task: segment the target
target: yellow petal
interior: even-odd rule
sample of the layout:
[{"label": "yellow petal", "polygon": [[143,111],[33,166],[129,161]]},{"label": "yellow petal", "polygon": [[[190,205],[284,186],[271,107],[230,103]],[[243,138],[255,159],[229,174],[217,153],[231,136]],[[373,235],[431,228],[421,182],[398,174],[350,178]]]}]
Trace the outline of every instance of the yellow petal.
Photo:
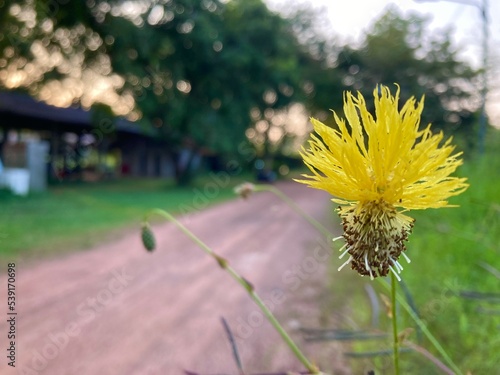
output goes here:
[{"label": "yellow petal", "polygon": [[339,130],[331,129],[316,119],[311,119],[316,135],[312,135],[309,141],[309,148],[301,153],[305,163],[313,174],[300,181],[314,188],[323,189],[345,202],[383,201],[395,206],[407,209],[419,209],[443,207],[448,205],[447,199],[464,191],[468,186],[464,178],[449,177],[462,162],[459,154],[453,154],[454,148],[451,144],[451,138],[442,145],[443,133],[432,134],[429,126],[423,130],[419,130],[420,118],[424,107],[423,99],[418,102],[411,97],[399,111],[399,87],[394,97],[386,86],[381,86],[374,91],[375,119],[368,111],[363,96],[359,93],[355,96],[349,92],[344,95],[344,111],[347,122],[335,113],[333,114]]}]

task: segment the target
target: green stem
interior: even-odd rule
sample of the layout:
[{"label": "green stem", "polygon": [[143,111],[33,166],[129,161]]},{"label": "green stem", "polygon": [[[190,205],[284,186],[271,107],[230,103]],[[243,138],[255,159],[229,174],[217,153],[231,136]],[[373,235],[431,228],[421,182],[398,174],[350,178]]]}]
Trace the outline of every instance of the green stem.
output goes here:
[{"label": "green stem", "polygon": [[314,227],[320,232],[328,238],[333,238],[329,230],[325,228],[322,224],[309,215],[303,210],[291,199],[277,188],[271,185],[255,185],[255,191],[267,191],[271,192],[277,196],[287,204],[295,211],[311,224]]},{"label": "green stem", "polygon": [[300,350],[256,292],[251,284],[236,272],[228,263],[225,259],[216,254],[216,253],[169,213],[160,209],[153,209],[146,215],[145,219],[146,223],[151,215],[156,214],[163,217],[174,224],[207,254],[215,259],[221,268],[226,270],[231,276],[235,280],[246,290],[253,301],[254,301],[264,314],[268,320],[278,332],[297,358],[306,368],[312,374],[321,374],[317,367],[310,362]]},{"label": "green stem", "polygon": [[396,297],[397,291],[396,293],[396,288],[397,284],[395,275],[391,272],[391,305],[392,317],[393,337],[394,361],[395,375],[400,375],[399,368],[399,348],[398,335],[397,320]]}]

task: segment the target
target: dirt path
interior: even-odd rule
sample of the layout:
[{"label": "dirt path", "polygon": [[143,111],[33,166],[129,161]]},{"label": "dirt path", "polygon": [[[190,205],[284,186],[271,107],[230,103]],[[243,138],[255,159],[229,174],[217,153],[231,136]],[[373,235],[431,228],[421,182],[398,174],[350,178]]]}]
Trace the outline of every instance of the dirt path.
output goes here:
[{"label": "dirt path", "polygon": [[[183,234],[167,223],[155,227],[159,248],[152,254],[146,253],[141,246],[138,233],[131,233],[117,242],[88,251],[72,254],[58,260],[48,260],[17,270],[18,307],[17,328],[18,334],[16,371],[6,365],[5,354],[0,360],[0,374],[91,375],[131,375],[182,374],[184,369],[206,374],[237,374],[229,345],[220,321],[221,316],[226,318],[236,337],[241,357],[248,373],[294,370],[303,369],[282,343],[273,328],[266,322],[241,287],[222,271]],[[313,358],[320,358],[319,347],[301,342],[300,335],[295,329],[298,323],[317,324],[319,313],[317,302],[321,287],[325,285],[325,260],[331,255],[326,246],[318,247],[322,237],[303,220],[272,194],[267,192],[258,194],[245,201],[239,200],[222,204],[184,217],[182,222],[220,254],[229,260],[230,264],[252,282],[279,318]],[[294,183],[286,183],[278,186],[316,219],[323,220],[330,215],[332,207],[326,194]],[[2,343],[6,342],[5,325],[2,317]],[[6,280],[3,276],[0,285],[3,294],[6,289]]]}]

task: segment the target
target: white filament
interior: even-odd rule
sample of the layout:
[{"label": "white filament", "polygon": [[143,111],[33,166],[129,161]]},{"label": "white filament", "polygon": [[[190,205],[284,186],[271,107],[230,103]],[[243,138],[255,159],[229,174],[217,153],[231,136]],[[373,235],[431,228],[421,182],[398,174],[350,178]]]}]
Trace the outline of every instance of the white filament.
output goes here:
[{"label": "white filament", "polygon": [[400,254],[402,254],[407,262],[407,263],[411,263],[411,261],[407,255],[403,252]]},{"label": "white filament", "polygon": [[350,263],[353,258],[352,257],[351,255],[346,262],[338,268],[338,271],[342,271],[340,270],[346,266],[346,265]]},{"label": "white filament", "polygon": [[393,263],[396,268],[396,269],[400,274],[403,269],[403,268],[400,263],[396,260],[394,260],[391,256],[390,259],[392,263]]},{"label": "white filament", "polygon": [[401,279],[395,270],[390,266],[389,267],[389,268],[395,276],[399,282],[400,280],[401,282]]},{"label": "white filament", "polygon": [[370,275],[370,279],[372,280],[374,279],[371,269],[371,267],[369,266],[367,257],[368,253],[365,253],[365,265],[366,269],[369,273]]},{"label": "white filament", "polygon": [[339,251],[343,251],[345,248],[345,250],[339,257],[339,259],[341,259],[347,254],[350,249],[350,247],[346,249],[347,245],[347,244],[343,246]]}]

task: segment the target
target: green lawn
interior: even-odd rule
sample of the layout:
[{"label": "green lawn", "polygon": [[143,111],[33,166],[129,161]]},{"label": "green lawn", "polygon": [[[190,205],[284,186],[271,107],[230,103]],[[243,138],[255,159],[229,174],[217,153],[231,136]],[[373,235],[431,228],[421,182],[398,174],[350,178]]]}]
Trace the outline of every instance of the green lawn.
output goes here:
[{"label": "green lawn", "polygon": [[101,242],[115,238],[127,230],[138,230],[141,219],[147,210],[153,208],[160,208],[179,213],[205,208],[210,204],[234,197],[231,187],[243,181],[241,177],[230,177],[218,178],[208,175],[195,181],[192,187],[181,188],[174,186],[173,181],[145,179],[129,179],[95,183],[74,183],[51,187],[48,192],[35,194],[24,197],[15,196],[6,191],[0,191],[0,205],[2,209],[0,217],[0,257],[10,259],[20,257],[42,256],[68,250],[88,248]]}]

